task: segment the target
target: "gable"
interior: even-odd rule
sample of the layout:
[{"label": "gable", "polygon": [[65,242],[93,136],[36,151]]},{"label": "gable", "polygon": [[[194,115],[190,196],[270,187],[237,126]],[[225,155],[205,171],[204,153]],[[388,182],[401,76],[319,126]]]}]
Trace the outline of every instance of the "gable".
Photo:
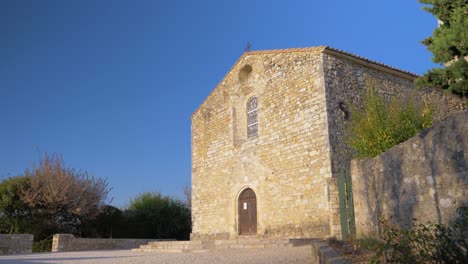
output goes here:
[{"label": "gable", "polygon": [[[234,83],[241,81],[242,75],[241,69],[253,61],[261,61],[263,56],[271,56],[277,54],[297,53],[299,55],[303,54],[316,55],[323,53],[346,59],[366,67],[372,68],[376,70],[386,72],[404,79],[413,81],[419,75],[381,63],[350,53],[327,46],[316,46],[318,47],[295,48],[285,49],[252,51],[246,52],[240,57],[223,78],[202,103],[194,112],[191,117],[192,118],[209,102],[211,102],[210,98],[219,90],[222,90],[222,86],[231,86],[236,84]],[[221,94],[227,95],[227,91],[220,91]],[[210,112],[209,109],[204,112]],[[218,102],[216,105],[223,102]]]}]

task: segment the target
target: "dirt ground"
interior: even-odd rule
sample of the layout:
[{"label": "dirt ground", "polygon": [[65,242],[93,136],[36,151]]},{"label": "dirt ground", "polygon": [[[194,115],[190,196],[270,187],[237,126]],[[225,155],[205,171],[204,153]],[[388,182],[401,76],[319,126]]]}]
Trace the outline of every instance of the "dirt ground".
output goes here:
[{"label": "dirt ground", "polygon": [[50,253],[44,253],[17,255],[4,255],[0,256],[0,264],[99,264],[117,264],[140,263],[144,264],[148,263],[163,264],[203,264],[207,263],[220,264],[252,263],[259,264],[298,264],[311,263],[311,247],[295,247],[293,248],[265,249],[249,249],[227,250],[199,253],[140,253],[127,250],[101,251],[68,252]]}]

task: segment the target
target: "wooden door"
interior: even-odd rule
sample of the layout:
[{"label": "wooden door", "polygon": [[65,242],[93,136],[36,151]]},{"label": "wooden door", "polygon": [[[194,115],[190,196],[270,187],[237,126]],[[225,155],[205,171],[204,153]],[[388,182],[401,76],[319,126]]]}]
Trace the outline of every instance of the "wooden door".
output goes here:
[{"label": "wooden door", "polygon": [[256,195],[252,189],[245,189],[241,194],[239,198],[238,204],[239,224],[239,235],[255,235],[257,231],[257,220],[256,199]]}]

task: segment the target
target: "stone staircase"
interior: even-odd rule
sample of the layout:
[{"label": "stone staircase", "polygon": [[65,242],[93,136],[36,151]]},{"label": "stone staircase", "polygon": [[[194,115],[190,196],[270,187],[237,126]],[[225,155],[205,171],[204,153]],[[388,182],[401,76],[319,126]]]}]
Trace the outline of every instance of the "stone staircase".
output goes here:
[{"label": "stone staircase", "polygon": [[207,240],[185,241],[158,241],[150,242],[145,245],[141,245],[140,248],[132,249],[132,251],[139,252],[204,252],[227,249],[251,249],[274,248],[306,246],[310,246],[315,239],[289,239],[285,238],[275,239],[265,239],[239,238],[241,239],[225,240]]}]

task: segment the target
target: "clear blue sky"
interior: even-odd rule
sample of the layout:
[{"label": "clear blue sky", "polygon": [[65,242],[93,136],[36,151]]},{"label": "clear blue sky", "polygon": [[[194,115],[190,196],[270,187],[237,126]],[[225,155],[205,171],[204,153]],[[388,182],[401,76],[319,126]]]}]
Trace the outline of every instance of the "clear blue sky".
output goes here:
[{"label": "clear blue sky", "polygon": [[183,186],[190,185],[191,169],[190,142],[190,116],[222,78],[242,53],[247,42],[251,43],[254,50],[327,45],[419,74],[434,66],[430,60],[431,55],[419,41],[431,34],[437,23],[434,17],[421,9],[422,5],[415,0],[377,1],[373,0],[281,1],[224,1],[220,0],[128,1],[105,0],[99,1],[46,1],[2,0],[0,6],[0,178],[18,175],[38,161],[38,151],[60,153],[69,166],[87,171],[92,175],[109,178],[114,205],[123,206],[140,192],[155,191],[181,198]]}]

